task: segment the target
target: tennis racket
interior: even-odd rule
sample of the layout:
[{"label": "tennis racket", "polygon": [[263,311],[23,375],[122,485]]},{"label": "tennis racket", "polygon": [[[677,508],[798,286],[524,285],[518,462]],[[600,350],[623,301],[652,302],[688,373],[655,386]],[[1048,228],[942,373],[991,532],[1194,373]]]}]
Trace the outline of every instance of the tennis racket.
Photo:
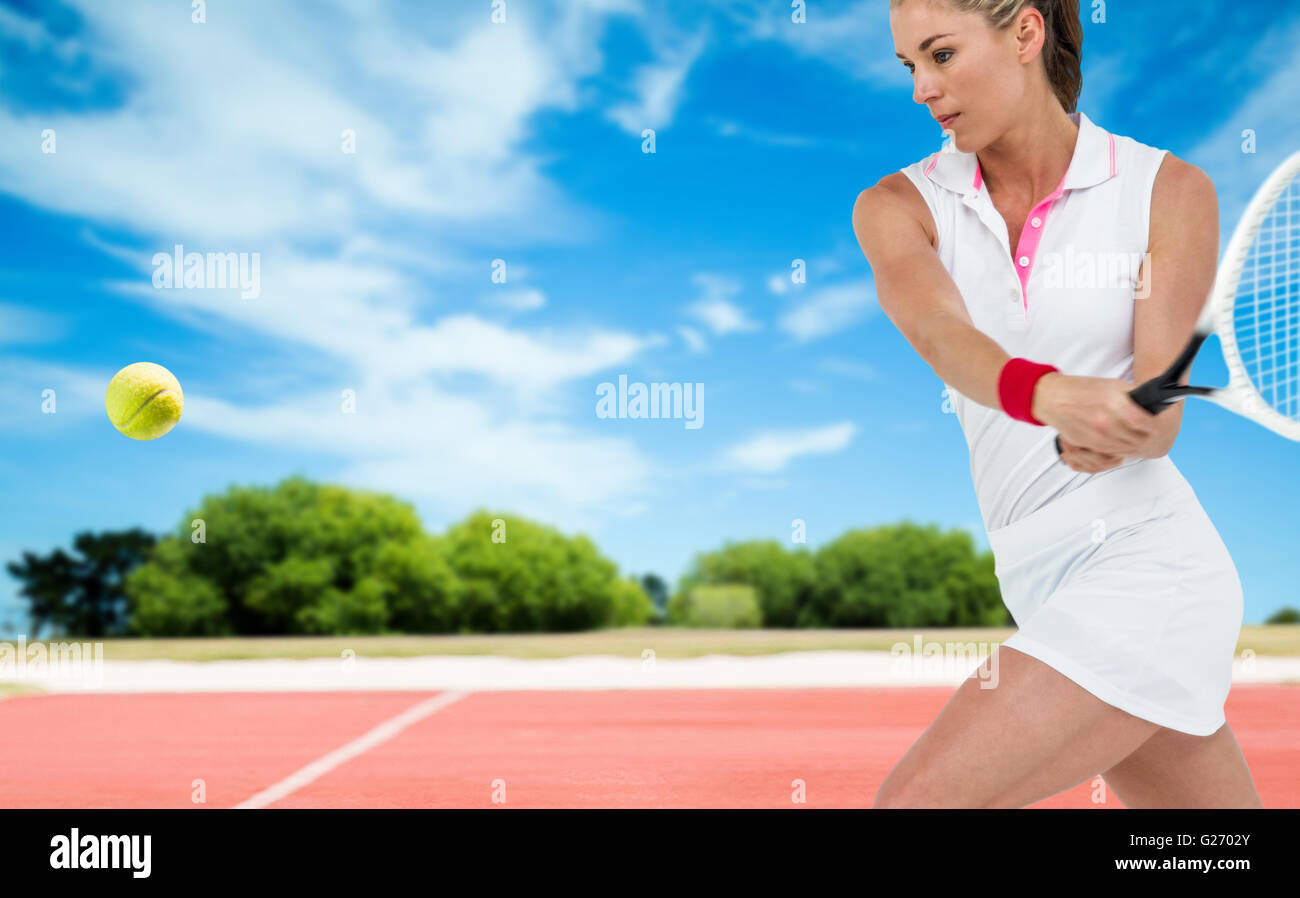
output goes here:
[{"label": "tennis racket", "polygon": [[[1300,441],[1300,151],[1279,165],[1257,191],[1235,229],[1216,275],[1215,282],[1188,346],[1166,371],[1132,390],[1129,395],[1148,412],[1156,415],[1174,402],[1195,395],[1249,419],[1289,439]],[[1229,385],[1219,388],[1178,384],[1202,345],[1211,334],[1218,335],[1229,373]],[[1055,447],[1061,452],[1059,435]]]}]

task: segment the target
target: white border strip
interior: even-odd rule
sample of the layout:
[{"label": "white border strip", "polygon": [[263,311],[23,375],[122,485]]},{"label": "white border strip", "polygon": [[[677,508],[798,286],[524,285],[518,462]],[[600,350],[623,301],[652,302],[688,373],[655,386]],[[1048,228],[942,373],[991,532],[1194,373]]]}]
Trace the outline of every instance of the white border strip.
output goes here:
[{"label": "white border strip", "polygon": [[[975,643],[975,654],[964,654],[969,642],[945,651],[943,657],[930,657],[913,645],[901,643],[903,652],[829,650],[742,657],[719,655],[690,658],[583,656],[549,659],[522,659],[493,656],[356,657],[348,666],[330,658],[291,660],[272,659],[195,662],[181,661],[104,661],[102,676],[90,682],[67,678],[27,679],[22,682],[49,692],[140,693],[401,691],[438,692],[449,691],[590,690],[631,689],[867,687],[960,684],[998,642]],[[1242,653],[1233,662],[1233,683],[1300,683],[1300,656],[1255,656]]]},{"label": "white border strip", "polygon": [[456,691],[442,694],[425,700],[377,726],[351,742],[314,761],[277,783],[234,806],[234,809],[253,809],[264,808],[302,788],[342,764],[389,740],[410,726],[470,694],[464,691]]}]

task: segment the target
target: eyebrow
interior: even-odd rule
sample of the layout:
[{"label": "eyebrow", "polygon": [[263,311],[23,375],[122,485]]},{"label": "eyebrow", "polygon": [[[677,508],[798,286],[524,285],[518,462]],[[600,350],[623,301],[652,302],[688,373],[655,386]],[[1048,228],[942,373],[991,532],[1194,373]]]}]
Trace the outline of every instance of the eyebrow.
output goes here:
[{"label": "eyebrow", "polygon": [[[942,37],[953,36],[951,33],[944,33],[935,35],[928,38],[919,45],[918,51],[925,52],[934,41]],[[904,58],[904,54],[896,52],[896,56],[900,58]]]}]

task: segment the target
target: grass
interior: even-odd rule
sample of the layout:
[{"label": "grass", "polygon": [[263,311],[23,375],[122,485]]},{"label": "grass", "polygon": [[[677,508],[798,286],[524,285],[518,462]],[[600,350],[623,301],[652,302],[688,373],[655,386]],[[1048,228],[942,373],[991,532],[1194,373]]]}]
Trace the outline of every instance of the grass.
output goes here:
[{"label": "grass", "polygon": [[0,701],[15,696],[39,693],[43,691],[37,687],[20,682],[0,682]]},{"label": "grass", "polygon": [[[364,657],[409,657],[435,655],[493,655],[524,659],[559,658],[580,655],[611,655],[638,659],[645,650],[653,650],[657,658],[687,658],[715,654],[750,656],[799,651],[838,650],[844,651],[887,650],[899,642],[912,645],[918,635],[924,642],[1002,642],[1014,632],[1014,628],[789,630],[773,629],[737,630],[698,630],[679,628],[647,627],[614,629],[568,634],[506,634],[427,636],[325,636],[146,639],[103,639],[104,660],[158,660],[211,661],[215,660],[337,658],[349,649]],[[1257,655],[1300,656],[1300,625],[1243,626],[1236,653],[1252,649]],[[87,641],[68,637],[66,641]]]}]

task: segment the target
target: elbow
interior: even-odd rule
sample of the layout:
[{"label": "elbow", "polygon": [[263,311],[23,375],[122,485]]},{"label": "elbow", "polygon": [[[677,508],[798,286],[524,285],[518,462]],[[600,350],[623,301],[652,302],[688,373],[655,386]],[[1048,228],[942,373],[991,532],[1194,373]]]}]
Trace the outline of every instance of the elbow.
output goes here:
[{"label": "elbow", "polygon": [[1168,455],[1171,450],[1180,430],[1181,421],[1171,421],[1170,425],[1159,429],[1149,442],[1146,449],[1140,455],[1145,458],[1160,458]]}]

